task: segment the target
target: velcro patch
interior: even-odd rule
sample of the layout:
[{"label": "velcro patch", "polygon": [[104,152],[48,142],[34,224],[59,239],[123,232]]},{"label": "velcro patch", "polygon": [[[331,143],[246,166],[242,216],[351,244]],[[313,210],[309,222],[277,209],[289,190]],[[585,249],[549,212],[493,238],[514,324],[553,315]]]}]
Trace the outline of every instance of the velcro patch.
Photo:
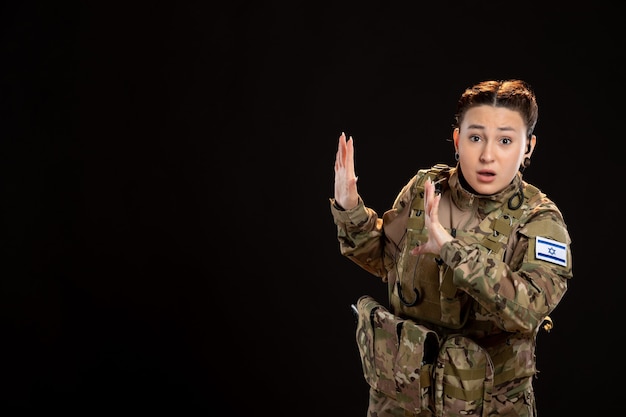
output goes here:
[{"label": "velcro patch", "polygon": [[535,244],[536,252],[536,258],[549,262],[567,267],[567,245],[544,237],[537,236]]}]

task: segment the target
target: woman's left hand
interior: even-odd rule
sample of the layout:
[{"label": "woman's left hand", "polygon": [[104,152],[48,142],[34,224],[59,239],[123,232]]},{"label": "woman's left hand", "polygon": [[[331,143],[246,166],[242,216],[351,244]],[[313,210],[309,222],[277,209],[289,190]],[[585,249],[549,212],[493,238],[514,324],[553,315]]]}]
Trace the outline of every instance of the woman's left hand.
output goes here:
[{"label": "woman's left hand", "polygon": [[413,255],[428,253],[439,255],[443,244],[453,239],[449,232],[439,223],[438,212],[441,195],[435,193],[435,185],[429,177],[424,185],[424,199],[425,230],[427,231],[428,239],[426,242],[412,249],[410,253]]}]

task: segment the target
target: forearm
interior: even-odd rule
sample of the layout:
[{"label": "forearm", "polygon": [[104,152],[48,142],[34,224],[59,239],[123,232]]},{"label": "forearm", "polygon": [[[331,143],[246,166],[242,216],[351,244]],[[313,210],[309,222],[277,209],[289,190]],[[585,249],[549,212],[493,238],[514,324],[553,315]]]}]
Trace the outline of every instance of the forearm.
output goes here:
[{"label": "forearm", "polygon": [[513,272],[507,264],[491,255],[488,250],[478,243],[464,244],[458,240],[453,240],[442,247],[442,259],[454,269],[454,284],[472,297],[486,310],[493,315],[503,329],[509,331],[530,332],[537,328],[551,311],[555,308],[567,289],[567,277],[554,272],[554,270],[538,263],[527,263],[518,271]]},{"label": "forearm", "polygon": [[353,261],[369,272],[382,278],[386,278],[387,272],[384,266],[384,248],[382,236],[382,221],[373,210],[365,207],[361,199],[355,208],[348,210],[343,210],[335,204],[334,199],[330,199],[331,212],[337,227],[337,237],[339,242],[341,254]]}]

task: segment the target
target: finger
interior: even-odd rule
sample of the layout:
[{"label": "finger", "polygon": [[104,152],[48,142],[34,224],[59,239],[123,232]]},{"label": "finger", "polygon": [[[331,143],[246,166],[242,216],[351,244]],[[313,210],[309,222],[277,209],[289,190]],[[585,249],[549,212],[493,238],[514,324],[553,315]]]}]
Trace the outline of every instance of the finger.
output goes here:
[{"label": "finger", "polygon": [[354,161],[354,145],[352,136],[350,136],[350,137],[346,143],[346,165],[347,171],[349,175],[351,178],[355,176]]},{"label": "finger", "polygon": [[434,195],[434,186],[431,179],[429,178],[428,178],[424,186],[425,209],[425,212],[430,215],[432,211],[432,203]]},{"label": "finger", "polygon": [[441,194],[437,194],[439,195],[434,196],[432,203],[431,211],[430,212],[431,222],[435,223],[439,223],[438,216],[438,211],[439,205],[441,198]]},{"label": "finger", "polygon": [[346,150],[346,139],[345,134],[343,131],[339,137],[338,145],[336,157],[336,167],[341,167],[345,166]]},{"label": "finger", "polygon": [[336,154],[335,165],[335,171],[338,171],[343,165],[342,161],[343,155],[343,153],[341,147],[341,143],[338,147]]}]

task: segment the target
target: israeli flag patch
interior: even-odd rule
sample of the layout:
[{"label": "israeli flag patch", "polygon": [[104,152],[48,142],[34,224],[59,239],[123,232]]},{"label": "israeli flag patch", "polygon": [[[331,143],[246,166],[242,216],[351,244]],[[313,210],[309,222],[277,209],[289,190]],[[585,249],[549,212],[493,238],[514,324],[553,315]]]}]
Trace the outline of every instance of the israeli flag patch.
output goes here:
[{"label": "israeli flag patch", "polygon": [[547,238],[536,236],[536,258],[549,262],[563,266],[567,266],[567,245]]}]

